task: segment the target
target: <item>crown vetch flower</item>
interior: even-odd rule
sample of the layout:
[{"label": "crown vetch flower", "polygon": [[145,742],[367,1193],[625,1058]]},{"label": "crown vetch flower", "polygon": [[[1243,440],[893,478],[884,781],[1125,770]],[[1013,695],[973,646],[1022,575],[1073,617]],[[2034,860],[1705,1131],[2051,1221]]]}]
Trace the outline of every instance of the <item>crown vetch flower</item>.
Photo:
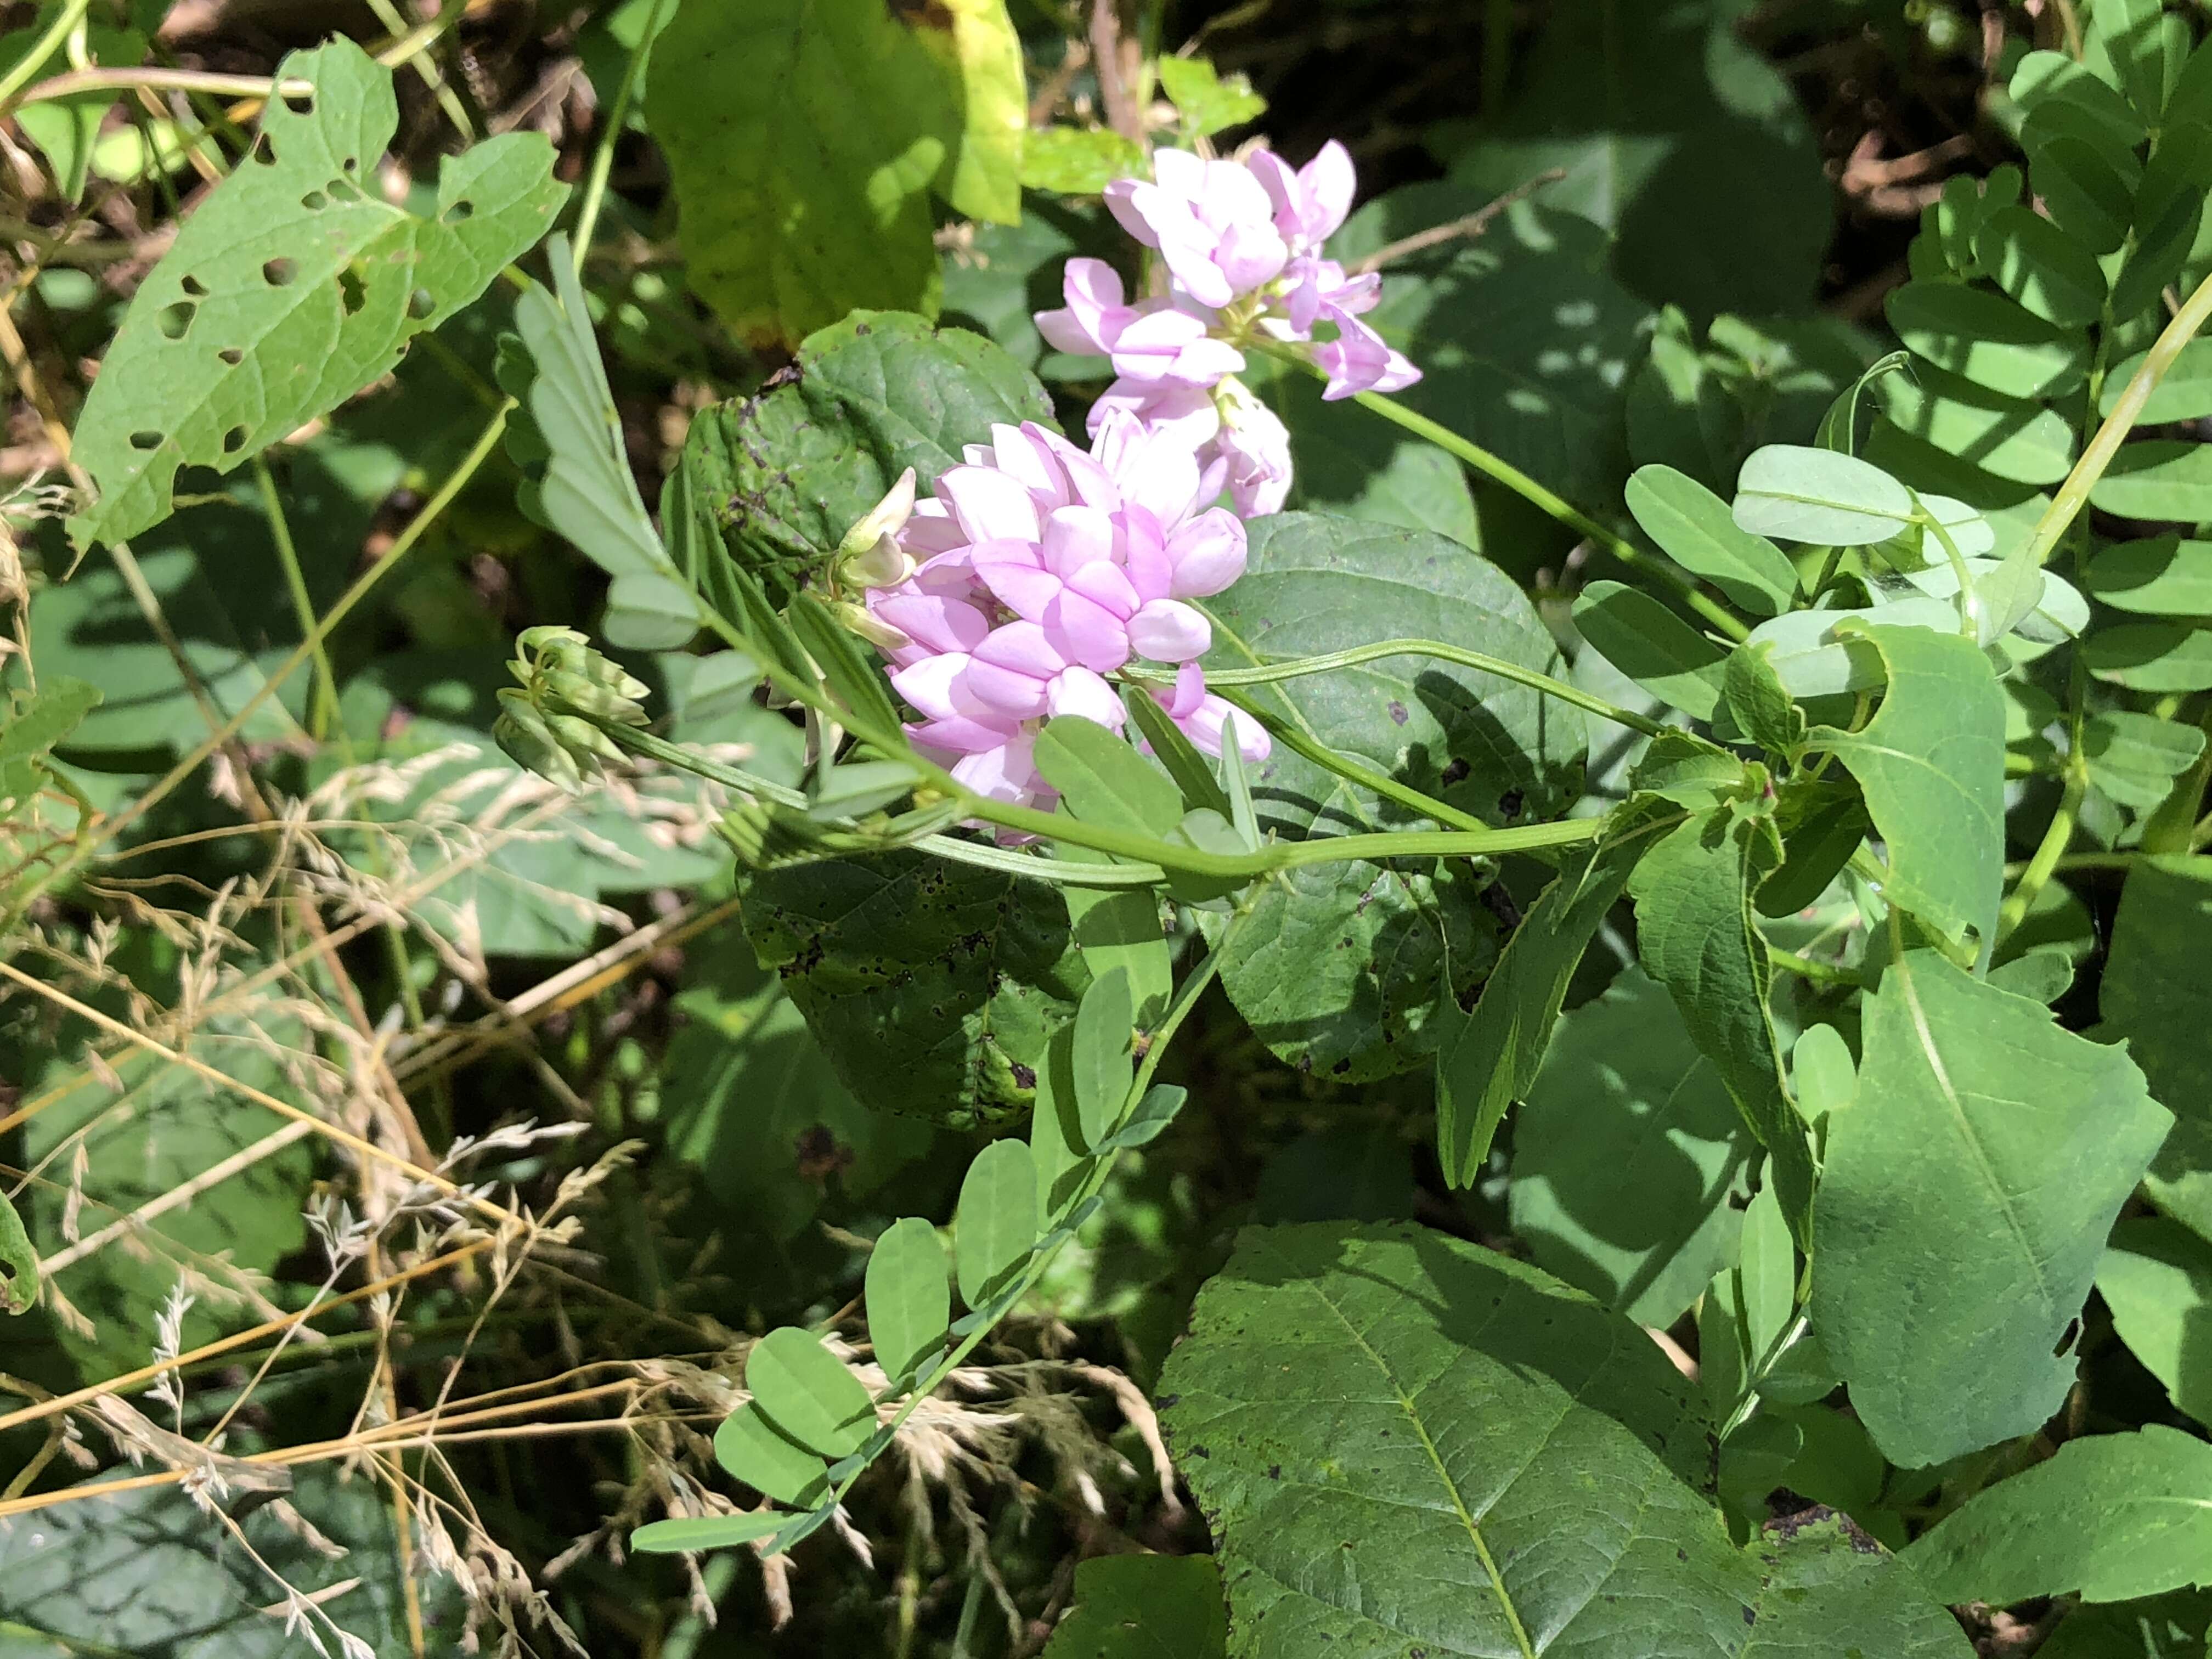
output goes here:
[{"label": "crown vetch flower", "polygon": [[1233,513],[1206,506],[1224,487],[1226,462],[1204,466],[1172,430],[1147,427],[1126,412],[1108,412],[1088,453],[1036,423],[994,426],[989,445],[970,446],[892,536],[911,571],[902,581],[866,590],[867,632],[891,663],[893,687],[923,718],[907,727],[911,738],[970,789],[1016,805],[1045,804],[1053,793],[1034,766],[1033,735],[1042,719],[1075,714],[1120,730],[1126,713],[1109,677],[1138,659],[1182,665],[1176,702],[1194,741],[1218,754],[1222,721],[1195,662],[1211,645],[1211,624],[1188,600],[1222,592],[1242,574],[1247,554],[1243,526]]}]

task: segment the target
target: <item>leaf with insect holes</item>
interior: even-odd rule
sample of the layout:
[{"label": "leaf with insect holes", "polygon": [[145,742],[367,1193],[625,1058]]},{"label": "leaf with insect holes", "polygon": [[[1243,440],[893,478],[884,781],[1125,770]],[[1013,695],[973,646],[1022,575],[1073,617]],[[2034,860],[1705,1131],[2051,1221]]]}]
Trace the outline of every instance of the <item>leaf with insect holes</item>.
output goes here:
[{"label": "leaf with insect holes", "polygon": [[539,135],[495,137],[447,161],[439,173],[436,216],[426,218],[387,203],[374,189],[377,165],[398,125],[390,72],[341,38],[282,61],[277,77],[311,82],[313,94],[271,100],[254,152],[185,222],[173,244],[141,287],[106,356],[75,433],[75,459],[91,474],[99,498],[69,526],[77,548],[124,540],[168,516],[177,469],[192,464],[228,471],[391,370],[408,340],[475,301],[502,266],[537,243],[567,194],[551,175],[553,152]]}]

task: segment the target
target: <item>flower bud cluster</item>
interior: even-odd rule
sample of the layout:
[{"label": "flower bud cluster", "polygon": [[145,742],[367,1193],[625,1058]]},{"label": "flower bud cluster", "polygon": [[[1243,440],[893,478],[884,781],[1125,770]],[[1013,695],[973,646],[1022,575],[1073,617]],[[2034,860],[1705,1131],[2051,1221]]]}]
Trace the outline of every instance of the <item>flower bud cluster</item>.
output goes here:
[{"label": "flower bud cluster", "polygon": [[[1033,738],[1046,718],[1074,714],[1120,731],[1127,713],[1110,677],[1141,660],[1176,666],[1174,686],[1152,693],[1200,748],[1218,755],[1229,706],[1206,690],[1198,660],[1211,646],[1211,623],[1188,600],[1222,592],[1244,572],[1245,527],[1232,512],[1207,505],[1222,495],[1230,465],[1218,457],[1205,467],[1174,429],[1148,428],[1124,410],[1103,417],[1089,453],[1036,423],[994,426],[989,445],[975,445],[937,480],[934,496],[915,501],[910,475],[846,538],[840,573],[865,591],[863,634],[890,660],[893,687],[923,718],[905,728],[915,744],[977,793],[1018,805],[1048,805],[1054,795],[1034,763]],[[1249,720],[1237,726],[1241,752],[1255,760],[1268,753],[1267,738]]]},{"label": "flower bud cluster", "polygon": [[623,760],[624,751],[588,715],[620,725],[644,726],[648,719],[638,701],[649,689],[592,647],[586,635],[572,629],[550,625],[531,628],[518,636],[519,657],[508,665],[521,689],[504,688],[496,694],[502,710],[493,727],[494,739],[516,763],[574,793],[602,771],[605,762]]},{"label": "flower bud cluster", "polygon": [[1064,308],[1036,313],[1042,335],[1060,350],[1109,356],[1117,378],[1091,410],[1092,431],[1117,410],[1152,428],[1170,428],[1199,453],[1202,465],[1219,462],[1237,512],[1249,518],[1280,510],[1292,477],[1287,431],[1233,376],[1245,366],[1240,346],[1256,332],[1280,341],[1309,343],[1311,359],[1328,374],[1327,399],[1401,388],[1419,378],[1418,370],[1359,318],[1379,301],[1378,276],[1352,276],[1321,250],[1347,215],[1354,191],[1353,164],[1342,145],[1332,140],[1305,167],[1295,170],[1265,149],[1240,162],[1164,149],[1153,156],[1154,179],[1115,180],[1104,193],[1109,210],[1134,239],[1159,253],[1166,272],[1165,293],[1131,303],[1114,268],[1097,258],[1071,258],[1063,272]]}]

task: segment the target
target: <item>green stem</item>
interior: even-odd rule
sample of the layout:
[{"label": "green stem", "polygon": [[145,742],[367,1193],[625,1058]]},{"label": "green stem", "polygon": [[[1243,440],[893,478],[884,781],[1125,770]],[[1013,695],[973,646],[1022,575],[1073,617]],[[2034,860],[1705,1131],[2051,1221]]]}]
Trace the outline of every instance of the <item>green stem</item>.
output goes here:
[{"label": "green stem", "polygon": [[2029,556],[2039,564],[2045,563],[2079,514],[2133,427],[2151,395],[2186,346],[2212,317],[2212,276],[2207,276],[2162,331],[2039,521],[2029,543]]},{"label": "green stem", "polygon": [[[1352,400],[1448,452],[1473,469],[1516,493],[1550,517],[1596,544],[1628,567],[1673,586],[1708,623],[1733,641],[1748,637],[1748,626],[1704,592],[1694,579],[1671,564],[1650,556],[1506,461],[1440,424],[1379,393],[1360,392]],[[1326,374],[1304,353],[1282,343],[1252,337],[1243,343],[1247,349],[1303,367],[1321,378]]]},{"label": "green stem", "polygon": [[636,46],[631,51],[608,115],[605,130],[599,134],[580,203],[573,240],[574,268],[580,276],[605,196],[616,147],[625,127],[638,76],[665,19],[672,0],[659,0],[647,20]]},{"label": "green stem", "polygon": [[1452,806],[1333,750],[1302,728],[1269,712],[1245,694],[1231,687],[1222,693],[1228,702],[1259,723],[1275,739],[1317,766],[1424,816],[1467,830],[1478,831],[1490,828],[1480,817]]},{"label": "green stem", "polygon": [[2071,841],[2087,787],[2086,772],[2078,762],[2069,765],[2058,806],[2046,831],[2011,895],[2006,899],[2000,915],[1998,933],[2000,939],[2014,932],[2025,919],[2038,896],[2057,870]]},{"label": "green stem", "polygon": [[[233,738],[292,675],[309,661],[322,641],[393,570],[451,504],[497,447],[513,402],[504,402],[472,447],[434,495],[396,538],[389,550],[343,592],[306,638],[241,705],[234,714],[137,799],[78,842],[70,855],[20,891],[0,927],[2,932],[38,896],[79,869],[96,854],[151,811]],[[0,890],[5,890],[15,871],[0,875]]]},{"label": "green stem", "polygon": [[33,43],[27,53],[0,77],[0,116],[12,112],[17,93],[28,84],[82,21],[89,7],[89,0],[67,0],[47,30]]},{"label": "green stem", "polygon": [[319,745],[326,738],[337,710],[337,682],[324,641],[317,631],[317,621],[296,550],[274,480],[264,454],[256,454],[253,463],[257,483],[303,638],[312,642],[316,684],[308,733]]},{"label": "green stem", "polygon": [[[1218,942],[1187,977],[1153,1031],[1145,1056],[1137,1067],[1121,1115],[1123,1119],[1147,1090],[1169,1044],[1217,975],[1230,942],[1248,921],[1252,911],[1249,902],[1239,908]],[[994,1322],[982,1319],[914,1389],[896,1417],[877,1431],[865,1460],[817,1508],[842,1504],[854,1484],[924,1400],[930,1398],[994,1328]],[[1102,1189],[1114,1168],[1118,1154],[1092,1155],[1091,1168],[1060,1213],[1071,1216]],[[1017,1304],[1054,1261],[1065,1238],[1050,1249],[1036,1250],[1014,1285],[995,1299],[1008,1309]]]},{"label": "green stem", "polygon": [[1208,689],[1269,684],[1400,655],[1427,656],[1487,673],[1519,684],[1653,738],[1671,728],[1644,714],[1614,706],[1582,690],[1516,663],[1438,641],[1412,638],[1388,640],[1333,653],[1243,669],[1207,670]]}]

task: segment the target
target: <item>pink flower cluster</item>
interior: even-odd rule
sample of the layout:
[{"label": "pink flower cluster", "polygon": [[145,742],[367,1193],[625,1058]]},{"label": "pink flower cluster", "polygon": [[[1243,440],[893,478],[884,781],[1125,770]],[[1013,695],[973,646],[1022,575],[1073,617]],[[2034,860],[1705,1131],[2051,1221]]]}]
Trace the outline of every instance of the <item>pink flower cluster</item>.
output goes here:
[{"label": "pink flower cluster", "polygon": [[[1176,430],[1147,428],[1126,412],[1109,411],[1088,453],[1036,423],[994,426],[991,444],[967,447],[965,462],[939,477],[934,498],[895,507],[882,526],[888,542],[854,552],[869,571],[866,631],[891,662],[893,686],[925,718],[906,728],[914,743],[976,793],[1018,805],[1048,805],[1054,794],[1033,763],[1033,738],[1043,719],[1074,714],[1120,731],[1127,712],[1108,677],[1139,659],[1178,666],[1173,687],[1153,696],[1200,749],[1218,755],[1229,705],[1206,690],[1198,660],[1211,646],[1211,623],[1188,600],[1223,592],[1244,572],[1245,527],[1234,514],[1215,506],[1228,470],[1219,459],[1204,468]],[[1257,761],[1269,751],[1267,737],[1247,719],[1237,726],[1240,752]]]},{"label": "pink flower cluster", "polygon": [[[1419,379],[1419,370],[1358,318],[1378,302],[1379,276],[1351,276],[1321,249],[1347,215],[1354,191],[1353,165],[1343,147],[1332,140],[1304,168],[1295,170],[1264,149],[1241,164],[1169,149],[1153,155],[1154,180],[1119,179],[1105,191],[1107,206],[1133,238],[1159,252],[1168,276],[1164,294],[1131,303],[1120,277],[1103,260],[1071,258],[1063,275],[1065,308],[1036,313],[1039,331],[1060,350],[1109,356],[1117,378],[1091,411],[1092,432],[1118,410],[1151,428],[1172,429],[1199,452],[1201,464],[1219,464],[1237,510],[1249,517],[1279,511],[1292,477],[1287,433],[1278,418],[1232,378],[1245,364],[1237,343],[1255,329],[1280,341],[1310,342],[1313,360],[1328,374],[1325,398],[1400,389]],[[1316,342],[1316,328],[1326,325],[1334,337]]]}]

